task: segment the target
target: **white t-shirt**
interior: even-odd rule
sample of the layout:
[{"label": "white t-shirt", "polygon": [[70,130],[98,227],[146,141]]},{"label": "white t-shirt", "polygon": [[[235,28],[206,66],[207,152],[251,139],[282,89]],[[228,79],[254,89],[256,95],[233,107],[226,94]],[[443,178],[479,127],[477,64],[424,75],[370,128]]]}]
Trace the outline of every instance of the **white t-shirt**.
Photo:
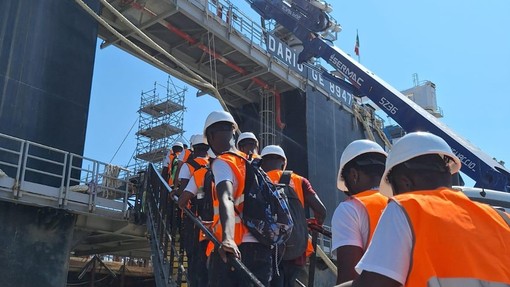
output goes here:
[{"label": "white t-shirt", "polygon": [[[232,183],[234,191],[238,189],[238,182],[230,165],[221,158],[218,158],[213,161],[211,168],[215,181],[216,187],[220,182],[227,181],[233,182]],[[258,242],[249,231],[243,237],[242,242]]]},{"label": "white t-shirt", "polygon": [[195,181],[194,176],[191,176],[190,180],[189,181],[184,190],[185,191],[189,192],[196,196],[198,192],[198,188]]},{"label": "white t-shirt", "polygon": [[366,251],[366,245],[369,233],[369,218],[365,208],[362,202],[355,198],[349,198],[339,204],[334,213],[332,219],[332,250],[335,250],[340,247],[345,246],[357,246]]},{"label": "white t-shirt", "polygon": [[230,181],[233,185],[234,191],[237,190],[238,186],[237,178],[236,178],[232,169],[227,162],[222,159],[217,158],[219,159],[214,160],[211,167],[212,172],[214,176],[216,187],[220,182],[225,181]]},{"label": "white t-shirt", "polygon": [[184,149],[182,152],[181,151],[177,157],[178,161],[184,162],[182,161],[184,161],[184,157],[186,153],[186,152]]},{"label": "white t-shirt", "polygon": [[409,271],[413,238],[410,226],[402,208],[397,205],[394,201],[390,201],[383,213],[376,228],[370,244],[367,250],[356,267],[356,271],[360,273],[364,270],[380,274],[395,280],[404,285]]},{"label": "white t-shirt", "polygon": [[183,164],[179,172],[178,178],[181,179],[190,179],[192,175],[191,174],[188,164]]},{"label": "white t-shirt", "polygon": [[164,159],[163,160],[163,164],[162,162],[163,167],[168,167],[170,159],[169,158],[172,151],[170,150],[169,150],[166,155]]}]

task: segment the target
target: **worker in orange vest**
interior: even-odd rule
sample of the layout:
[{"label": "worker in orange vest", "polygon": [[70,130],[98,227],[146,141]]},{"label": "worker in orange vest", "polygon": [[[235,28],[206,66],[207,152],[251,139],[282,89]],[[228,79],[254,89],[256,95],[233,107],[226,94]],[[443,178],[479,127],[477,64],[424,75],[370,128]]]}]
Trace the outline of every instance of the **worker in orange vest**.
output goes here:
[{"label": "worker in orange vest", "polygon": [[[181,185],[180,179],[179,177],[180,171],[183,165],[188,159],[191,156],[193,147],[192,148],[193,144],[194,137],[197,135],[192,135],[190,139],[191,147],[190,147],[185,143],[183,143],[183,148],[182,152],[179,153],[177,157],[177,166],[175,174],[174,186],[174,190],[179,188]],[[186,183],[184,183],[185,184],[181,184],[183,189],[186,185]]]},{"label": "worker in orange vest", "polygon": [[[326,208],[317,195],[310,183],[307,179],[292,172],[290,178],[289,185],[296,194],[300,201],[303,209],[308,206],[313,210],[313,214],[318,224],[322,225],[326,216]],[[273,272],[273,276],[270,287],[290,287],[295,286],[295,282],[300,270],[304,268],[306,261],[306,257],[310,256],[314,251],[310,240],[308,240],[308,245],[302,255],[295,258],[286,260],[282,260],[278,266],[280,272]],[[275,184],[279,183],[283,173],[286,168],[287,158],[283,149],[277,145],[268,145],[262,150],[261,154],[262,160],[261,167]],[[294,222],[296,229],[296,224],[303,224],[306,231],[307,228],[305,217],[303,222]],[[295,221],[300,219],[293,218]]]},{"label": "worker in orange vest", "polygon": [[171,149],[167,154],[163,162],[162,176],[168,183],[170,187],[173,187],[174,183],[174,179],[176,175],[176,171],[178,163],[178,159],[177,158],[179,154],[183,151],[184,147],[182,143],[177,141],[172,145]]},{"label": "worker in orange vest", "polygon": [[379,218],[387,204],[388,198],[378,192],[379,185],[384,169],[387,154],[380,145],[372,141],[363,139],[354,141],[347,146],[341,156],[337,180],[337,188],[348,195],[347,199],[339,204],[334,213],[331,224],[332,238],[332,251],[336,250],[337,262],[337,285],[357,278],[355,267],[368,247]]},{"label": "worker in orange vest", "polygon": [[[183,157],[186,159],[178,169],[178,173],[177,177],[178,181],[178,185],[176,189],[176,195],[179,196],[183,193],[182,192],[186,187],[194,173],[195,170],[201,167],[205,167],[209,161],[207,152],[209,148],[202,134],[198,134],[191,137],[191,144],[193,151],[190,155]],[[185,149],[179,156],[183,154],[188,149]]]},{"label": "worker in orange vest", "polygon": [[226,254],[230,253],[239,258],[242,262],[263,285],[268,287],[272,272],[272,249],[268,246],[258,242],[241,220],[240,215],[243,211],[244,203],[244,191],[246,168],[246,154],[239,151],[231,144],[234,132],[237,128],[237,124],[230,113],[222,111],[216,111],[209,114],[205,122],[204,133],[211,148],[217,157],[212,163],[211,169],[214,176],[216,189],[214,205],[214,211],[216,222],[219,217],[219,224],[213,222],[213,230],[216,236],[222,243],[220,248],[214,250],[210,255],[209,283],[211,287],[228,286],[250,286],[242,273],[231,268],[227,263]]},{"label": "worker in orange vest", "polygon": [[461,162],[444,140],[437,136],[426,132],[408,133],[397,142],[389,153],[380,186],[380,192],[392,197],[380,219],[369,248],[356,267],[361,273],[358,279],[354,281],[352,286],[382,286],[386,287],[399,286],[510,286],[510,230],[508,214],[485,204],[472,201],[460,191],[451,188],[453,175],[460,170]]},{"label": "worker in orange vest", "polygon": [[248,159],[250,160],[256,158],[260,158],[259,154],[258,153],[259,143],[255,135],[251,132],[244,132],[239,135],[237,142],[237,146],[238,150],[248,155]]},{"label": "worker in orange vest", "polygon": [[[193,149],[193,153],[181,167],[179,176],[180,184],[179,190],[175,193],[179,196],[178,204],[180,208],[189,208],[198,217],[205,221],[212,221],[212,203],[211,196],[212,188],[205,186],[205,177],[209,168],[209,159],[207,154],[209,147],[202,134],[198,134],[191,137],[191,144]],[[188,260],[188,284],[192,287],[208,287],[208,278],[206,264],[207,257],[205,253],[208,242],[205,236],[186,215],[183,219],[183,231],[181,244],[185,244]],[[209,207],[210,212],[204,212],[205,206]],[[207,198],[211,202],[204,203]],[[205,196],[205,192],[210,193]],[[208,184],[211,185],[211,179]]]}]

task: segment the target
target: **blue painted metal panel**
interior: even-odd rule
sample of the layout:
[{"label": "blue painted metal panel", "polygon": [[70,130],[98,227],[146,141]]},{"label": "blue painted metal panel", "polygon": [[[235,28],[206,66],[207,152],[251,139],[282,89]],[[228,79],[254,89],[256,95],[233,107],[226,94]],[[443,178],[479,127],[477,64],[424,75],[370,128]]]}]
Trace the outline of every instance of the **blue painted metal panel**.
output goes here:
[{"label": "blue painted metal panel", "polygon": [[368,97],[401,126],[408,132],[417,131],[428,131],[442,137],[451,147],[454,152],[461,160],[463,164],[461,170],[467,175],[476,181],[476,186],[486,188],[504,191],[510,191],[510,171],[486,154],[459,136],[431,115],[367,69],[338,48],[331,46],[321,38],[316,36],[306,24],[318,17],[315,10],[310,14],[295,14],[303,12],[299,9],[294,9],[280,0],[250,0],[252,7],[263,17],[267,19],[273,19],[290,31],[303,42],[304,49],[298,57],[298,63],[302,63],[313,57],[320,57],[324,59],[347,78],[351,84],[359,90],[359,95]]}]

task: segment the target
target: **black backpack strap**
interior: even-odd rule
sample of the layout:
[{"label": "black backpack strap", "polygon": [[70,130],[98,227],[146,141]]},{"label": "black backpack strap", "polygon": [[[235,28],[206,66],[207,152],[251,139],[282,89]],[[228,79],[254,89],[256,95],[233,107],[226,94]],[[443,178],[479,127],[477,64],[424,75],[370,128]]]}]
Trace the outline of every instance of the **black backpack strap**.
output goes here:
[{"label": "black backpack strap", "polygon": [[245,191],[246,189],[246,188],[251,186],[251,185],[255,179],[255,175],[253,171],[253,167],[254,168],[249,160],[242,156],[236,153],[231,151],[228,151],[224,153],[226,154],[230,154],[242,159],[245,163]]},{"label": "black backpack strap", "polygon": [[243,193],[245,193],[247,188],[251,187],[251,186],[255,180],[255,174],[253,170],[253,167],[249,161],[245,159],[245,184]]},{"label": "black backpack strap", "polygon": [[510,219],[508,215],[509,214],[507,214],[503,211],[497,208],[493,207],[493,208],[503,219],[507,224],[510,228]]},{"label": "black backpack strap", "polygon": [[[243,158],[245,161],[245,184],[243,192],[243,194],[246,194],[247,189],[251,187],[251,186],[255,180],[255,174],[253,170],[253,167],[249,161],[244,158]],[[242,219],[242,216],[238,209],[234,206],[234,210],[237,215]]]},{"label": "black backpack strap", "polygon": [[284,170],[282,174],[279,181],[279,184],[288,185],[290,184],[291,176],[293,172],[289,170]]},{"label": "black backpack strap", "polygon": [[194,168],[195,171],[201,168],[206,167],[202,165],[197,162],[196,162],[194,158],[187,158],[189,159],[185,162],[190,165]]}]

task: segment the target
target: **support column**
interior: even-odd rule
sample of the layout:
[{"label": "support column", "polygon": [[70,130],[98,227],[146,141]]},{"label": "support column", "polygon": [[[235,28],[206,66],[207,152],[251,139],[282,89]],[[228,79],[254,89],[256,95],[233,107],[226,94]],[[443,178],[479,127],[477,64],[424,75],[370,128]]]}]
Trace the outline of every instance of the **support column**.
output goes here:
[{"label": "support column", "polygon": [[[0,0],[0,133],[6,134],[78,154],[83,154],[91,88],[98,29],[98,23],[73,1],[51,0],[38,1],[28,0]],[[99,0],[85,0],[94,10],[99,10]],[[56,186],[60,184],[47,177],[42,180],[45,184]]]},{"label": "support column", "polygon": [[12,286],[17,287],[22,286],[26,287],[33,286],[41,287],[66,286],[69,260],[75,216],[63,210],[28,206],[5,202],[0,202],[0,260],[2,267],[0,271],[0,279],[1,285],[7,287]]}]

